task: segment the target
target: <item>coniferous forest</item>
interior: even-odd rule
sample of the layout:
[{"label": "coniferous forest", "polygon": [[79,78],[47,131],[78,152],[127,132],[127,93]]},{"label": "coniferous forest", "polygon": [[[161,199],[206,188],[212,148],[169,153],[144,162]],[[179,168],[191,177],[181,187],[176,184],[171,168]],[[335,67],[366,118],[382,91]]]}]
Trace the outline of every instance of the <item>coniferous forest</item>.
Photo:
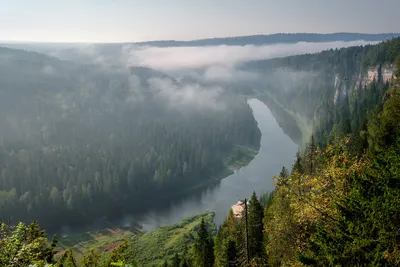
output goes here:
[{"label": "coniferous forest", "polygon": [[[400,38],[374,45],[326,51],[320,53],[247,63],[246,68],[269,74],[286,68],[305,74],[296,76],[293,85],[297,90],[279,91],[279,84],[267,84],[268,95],[287,109],[304,116],[313,128],[307,143],[297,154],[291,170],[284,168],[274,179],[275,191],[258,196],[254,193],[244,205],[243,213],[237,215],[231,210],[223,224],[216,229],[202,220],[195,228],[188,252],[180,251],[166,259],[163,266],[400,266],[400,261]],[[30,221],[35,213],[45,225],[52,225],[68,218],[108,214],[134,206],[136,201],[156,192],[202,178],[222,168],[221,156],[228,155],[233,145],[258,146],[259,135],[255,121],[247,119],[252,110],[240,97],[226,100],[224,95],[219,95],[226,104],[224,115],[214,116],[219,110],[208,108],[195,114],[183,113],[148,91],[141,94],[148,105],[126,105],[128,85],[116,86],[112,96],[92,93],[88,81],[83,81],[79,70],[75,82],[86,82],[92,97],[77,99],[72,106],[56,105],[47,99],[76,98],[75,92],[68,85],[57,95],[42,93],[39,98],[23,86],[13,90],[1,90],[2,94],[14,99],[13,106],[6,100],[0,107],[15,112],[4,123],[10,124],[1,141],[1,183],[5,187],[0,193],[1,215],[8,219],[19,210],[18,220]],[[142,266],[135,259],[133,243],[129,238],[104,256],[98,251],[89,251],[79,259],[69,250],[55,258],[56,236],[50,242],[35,221],[30,224],[2,224],[0,230],[0,266],[26,266],[34,263],[41,267],[48,263],[57,266]],[[108,88],[116,81],[105,76],[102,85]],[[370,69],[376,69],[377,75],[369,80],[364,78]],[[100,119],[107,124],[107,130],[96,123],[86,124]],[[384,69],[393,69],[393,74],[389,79],[384,76]],[[154,88],[154,79],[145,82],[144,88]],[[23,137],[9,129],[25,129]],[[45,80],[44,88],[51,88],[51,80]],[[17,94],[19,89],[27,93],[24,97]],[[168,80],[170,86],[178,81]],[[110,101],[116,101],[117,105],[110,105]],[[47,217],[51,213],[58,217]]]},{"label": "coniferous forest", "polygon": [[[74,225],[90,222],[95,218],[111,218],[133,210],[143,210],[170,197],[183,188],[192,186],[216,177],[226,172],[225,158],[231,157],[237,145],[258,150],[260,133],[249,106],[243,98],[225,94],[218,88],[203,88],[190,84],[181,84],[166,75],[147,68],[133,67],[128,73],[124,70],[104,69],[96,66],[82,65],[31,52],[0,48],[0,54],[6,59],[1,61],[0,96],[1,127],[0,132],[0,220],[13,222],[38,220],[43,227],[56,230],[62,224]],[[198,90],[203,102],[199,102],[191,96],[193,90]]]}]

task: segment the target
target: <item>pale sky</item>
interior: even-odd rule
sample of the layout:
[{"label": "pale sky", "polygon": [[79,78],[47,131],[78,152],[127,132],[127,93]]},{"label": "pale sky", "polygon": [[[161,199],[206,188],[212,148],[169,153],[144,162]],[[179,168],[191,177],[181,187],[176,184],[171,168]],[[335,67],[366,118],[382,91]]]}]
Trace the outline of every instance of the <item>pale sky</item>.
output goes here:
[{"label": "pale sky", "polygon": [[188,40],[212,37],[220,37],[259,34],[307,32],[329,33],[334,32],[362,32],[367,33],[400,32],[399,14],[400,6],[400,0],[0,0],[0,41],[66,42],[134,42],[152,40]]}]

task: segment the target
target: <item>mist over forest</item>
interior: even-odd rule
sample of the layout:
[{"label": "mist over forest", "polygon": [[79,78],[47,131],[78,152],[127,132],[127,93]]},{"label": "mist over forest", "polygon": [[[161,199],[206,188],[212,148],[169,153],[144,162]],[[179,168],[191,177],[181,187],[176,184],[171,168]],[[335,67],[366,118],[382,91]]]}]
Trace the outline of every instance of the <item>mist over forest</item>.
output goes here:
[{"label": "mist over forest", "polygon": [[[297,247],[289,246],[289,239],[278,240],[302,231],[307,223],[315,227],[315,214],[304,208],[289,185],[310,197],[314,204],[324,203],[323,209],[331,214],[325,199],[313,196],[319,189],[311,190],[316,177],[332,167],[330,154],[343,152],[320,152],[345,140],[351,149],[344,164],[381,152],[396,138],[379,130],[381,125],[389,134],[398,131],[385,106],[393,91],[391,81],[396,75],[395,59],[400,49],[398,38],[383,42],[393,36],[339,35],[335,37],[314,35],[297,36],[279,35],[275,41],[245,37],[198,40],[191,42],[157,42],[101,44],[0,44],[0,220],[12,224],[36,221],[50,233],[60,233],[65,227],[72,228],[102,220],[107,222],[128,214],[144,212],[200,188],[216,183],[245,166],[256,156],[260,148],[261,133],[248,100],[257,98],[266,105],[280,127],[300,148],[292,170],[284,168],[275,182],[277,199],[270,193],[259,198],[254,194],[250,203],[250,221],[253,259],[281,266],[280,255],[289,263],[295,260],[284,253],[287,246],[294,256]],[[243,220],[230,214],[215,236],[205,229],[204,220],[193,229],[204,232],[210,254],[205,256],[218,266],[226,266],[225,257],[233,257],[236,263],[242,260],[243,234]],[[291,221],[281,227],[289,232],[281,233],[276,226],[287,219],[281,210],[306,221]],[[333,183],[318,185],[328,192],[334,188],[347,196],[340,186]],[[265,226],[272,230],[273,239],[263,240]],[[272,248],[274,256],[261,256],[265,248]],[[197,239],[187,233],[185,244]],[[339,166],[340,172],[351,165]],[[212,225],[212,216],[200,215],[209,219]],[[340,211],[335,210],[330,216],[336,216]]]},{"label": "mist over forest", "polygon": [[[253,97],[266,88],[281,88],[285,91],[293,91],[300,80],[304,85],[318,76],[318,72],[279,68],[267,76],[256,69],[247,68],[254,62],[292,55],[319,52],[326,49],[369,44],[376,41],[304,42],[266,45],[177,47],[156,47],[134,44],[101,44],[61,46],[48,47],[46,54],[9,48],[0,48],[1,87],[0,108],[2,113],[0,130],[2,150],[2,214],[7,219],[28,221],[36,218],[45,226],[56,226],[60,223],[52,218],[57,217],[61,221],[72,224],[87,220],[95,216],[112,216],[132,210],[144,209],[153,202],[169,197],[155,192],[173,192],[176,187],[193,185],[224,170],[227,166],[224,159],[235,153],[242,153],[238,147],[248,147],[256,149],[259,145],[260,132],[245,98]],[[141,199],[148,194],[154,195],[148,204],[123,204]],[[295,137],[296,141],[301,145],[301,138]]]}]

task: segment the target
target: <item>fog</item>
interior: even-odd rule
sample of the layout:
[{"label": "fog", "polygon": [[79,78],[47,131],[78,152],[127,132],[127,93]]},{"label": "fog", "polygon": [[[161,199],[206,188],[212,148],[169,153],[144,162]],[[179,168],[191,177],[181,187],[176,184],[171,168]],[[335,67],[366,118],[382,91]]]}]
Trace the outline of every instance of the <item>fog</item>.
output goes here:
[{"label": "fog", "polygon": [[161,70],[168,71],[180,69],[190,69],[203,68],[213,66],[219,66],[232,67],[239,63],[254,60],[267,59],[285,56],[319,52],[324,50],[377,43],[360,40],[351,42],[341,42],[311,43],[301,42],[293,44],[280,44],[256,46],[255,45],[237,46],[226,46],[186,47],[146,47],[124,46],[121,50],[122,54],[126,54],[127,65],[142,65]]},{"label": "fog", "polygon": [[[228,84],[240,82],[257,84],[265,81],[268,76],[269,81],[283,86],[283,90],[290,90],[297,78],[315,76],[317,73],[293,73],[290,69],[276,71],[273,75],[269,74],[265,76],[253,71],[249,71],[239,68],[241,64],[255,60],[261,60],[294,55],[320,52],[324,50],[371,44],[378,42],[360,40],[348,42],[341,41],[333,42],[321,42],[317,43],[303,42],[288,44],[229,46],[225,45],[197,47],[162,47],[140,46],[133,44],[124,44],[102,45],[90,44],[77,47],[52,51],[50,55],[79,62],[91,63],[113,71],[118,69],[123,71],[126,67],[147,67],[164,73],[185,85],[170,84],[170,78],[145,83],[152,85],[152,89],[159,93],[167,99],[172,101],[174,105],[181,103],[185,105],[197,104],[205,107],[210,104],[217,103],[216,99]],[[137,92],[137,82],[135,77],[130,78],[131,92]],[[136,101],[143,98],[139,93],[129,99]],[[207,92],[208,88],[212,92]]]}]

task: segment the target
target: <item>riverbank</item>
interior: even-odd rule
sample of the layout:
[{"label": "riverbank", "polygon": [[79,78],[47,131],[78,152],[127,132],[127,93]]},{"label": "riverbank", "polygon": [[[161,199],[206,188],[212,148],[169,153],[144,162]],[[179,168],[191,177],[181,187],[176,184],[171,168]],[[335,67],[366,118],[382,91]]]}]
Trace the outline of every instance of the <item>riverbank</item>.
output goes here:
[{"label": "riverbank", "polygon": [[[116,246],[125,239],[129,239],[145,233],[141,230],[141,226],[136,224],[135,226],[125,227],[107,228],[97,231],[89,231],[71,235],[66,237],[60,238],[57,248],[59,249],[61,255],[66,249],[71,248],[76,255],[78,256],[91,249],[96,249],[105,253],[109,250]],[[182,189],[182,191],[174,194],[174,197],[179,197],[179,195],[189,195],[195,191],[199,191],[206,187],[219,182],[221,180],[231,175],[236,171],[243,167],[247,166],[254,158],[258,153],[259,149],[236,145],[235,146],[229,156],[223,160],[225,168],[217,174],[193,186]],[[182,221],[184,224],[187,218]]]},{"label": "riverbank", "polygon": [[231,175],[236,171],[248,165],[255,157],[258,153],[259,149],[247,147],[239,145],[235,145],[235,146],[232,150],[231,154],[223,160],[225,166],[223,170],[207,179],[193,186],[189,187],[185,189],[180,192],[181,195],[185,195],[197,190],[199,190],[210,185],[214,184],[227,177]]},{"label": "riverbank", "polygon": [[194,233],[201,221],[203,219],[210,228],[215,229],[215,225],[213,222],[214,212],[205,212],[193,215],[185,218],[179,223],[162,227],[149,232],[144,233],[139,229],[129,231],[121,228],[110,228],[99,231],[89,232],[83,233],[60,239],[56,248],[59,252],[55,255],[60,258],[67,248],[71,248],[75,256],[76,261],[80,262],[82,255],[87,252],[93,249],[99,251],[104,258],[109,252],[125,240],[129,240],[132,244],[133,251],[135,258],[141,266],[153,266],[151,265],[161,266],[165,260],[171,260],[175,253],[182,254],[193,241]]}]

